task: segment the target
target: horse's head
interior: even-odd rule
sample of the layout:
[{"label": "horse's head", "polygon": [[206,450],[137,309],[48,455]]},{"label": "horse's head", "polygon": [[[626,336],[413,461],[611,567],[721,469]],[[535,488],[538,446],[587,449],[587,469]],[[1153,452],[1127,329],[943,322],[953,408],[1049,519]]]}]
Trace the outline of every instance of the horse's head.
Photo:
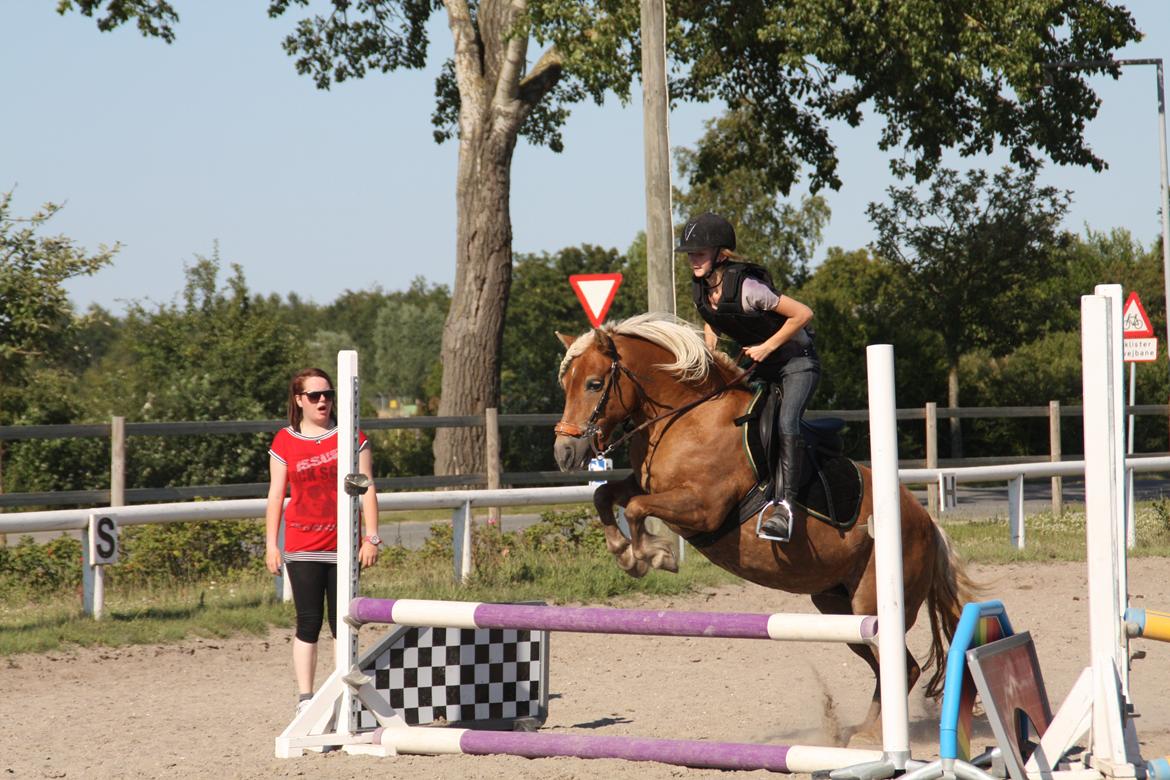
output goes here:
[{"label": "horse's head", "polygon": [[558,333],[558,337],[567,348],[574,347],[575,356],[566,356],[567,363],[562,364],[561,382],[565,392],[565,405],[561,420],[555,428],[554,456],[561,471],[584,468],[595,448],[600,448],[615,426],[630,414],[621,397],[618,347],[611,336],[600,328],[578,339]]}]

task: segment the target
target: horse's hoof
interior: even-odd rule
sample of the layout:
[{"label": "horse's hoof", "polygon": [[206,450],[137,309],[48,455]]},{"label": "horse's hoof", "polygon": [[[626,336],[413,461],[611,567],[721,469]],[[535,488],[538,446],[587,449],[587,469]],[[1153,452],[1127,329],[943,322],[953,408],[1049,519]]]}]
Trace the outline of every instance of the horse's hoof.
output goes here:
[{"label": "horse's hoof", "polygon": [[620,568],[632,577],[637,578],[643,577],[649,569],[647,562],[636,558],[628,545],[621,553],[615,555],[616,562]]},{"label": "horse's hoof", "polygon": [[657,569],[674,573],[678,572],[678,565],[677,560],[673,554],[667,553],[660,553],[654,557],[651,563],[652,567]]},{"label": "horse's hoof", "polygon": [[851,748],[870,748],[882,746],[882,738],[880,732],[880,727],[876,729],[872,726],[863,726],[856,727],[848,737],[846,741],[846,747]]}]

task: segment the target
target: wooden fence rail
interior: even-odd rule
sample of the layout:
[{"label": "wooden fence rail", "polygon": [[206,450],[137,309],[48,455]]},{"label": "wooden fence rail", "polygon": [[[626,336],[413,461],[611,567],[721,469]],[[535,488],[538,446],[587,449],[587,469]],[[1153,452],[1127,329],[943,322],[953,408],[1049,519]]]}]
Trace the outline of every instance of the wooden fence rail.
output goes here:
[{"label": "wooden fence rail", "polygon": [[[931,402],[920,408],[898,409],[895,415],[899,421],[925,421],[925,459],[904,459],[903,466],[928,468],[1061,461],[1060,422],[1063,417],[1080,417],[1083,408],[1053,401],[1044,406],[945,408]],[[109,505],[204,498],[246,498],[266,495],[267,483],[241,483],[226,485],[174,486],[154,488],[124,488],[126,439],[137,436],[179,436],[218,434],[273,433],[286,423],[282,420],[226,421],[129,422],[115,416],[110,423],[57,425],[0,426],[0,442],[92,437],[111,439],[111,489],[0,494],[0,509],[28,506],[52,506]],[[370,418],[359,422],[363,430],[428,429],[455,427],[488,427],[487,474],[377,478],[377,490],[388,491],[468,487],[491,484],[516,485],[580,484],[601,478],[624,478],[630,470],[566,472],[550,471],[500,473],[499,427],[553,426],[559,419],[559,414],[497,414],[493,408],[483,415],[436,417]],[[938,419],[1045,418],[1049,419],[1050,451],[1048,455],[939,459],[937,436]],[[868,410],[809,410],[806,418],[836,417],[849,421],[868,421]],[[1169,405],[1136,405],[1127,407],[1128,414],[1135,416],[1167,416]],[[1060,477],[1053,477],[1053,511],[1058,514],[1063,506]],[[937,506],[936,486],[930,486],[929,506]]]}]

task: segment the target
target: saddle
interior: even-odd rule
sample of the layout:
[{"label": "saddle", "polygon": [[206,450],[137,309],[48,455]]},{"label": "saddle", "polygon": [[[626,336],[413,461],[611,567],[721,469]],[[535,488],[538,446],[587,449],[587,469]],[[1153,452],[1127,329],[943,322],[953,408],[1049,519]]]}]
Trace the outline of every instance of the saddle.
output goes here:
[{"label": "saddle", "polygon": [[[845,456],[841,431],[846,423],[838,417],[800,421],[804,460],[796,503],[807,515],[842,531],[847,531],[857,522],[862,499],[862,479],[856,464]],[[710,545],[758,514],[772,498],[772,483],[779,457],[776,421],[780,402],[780,391],[764,385],[757,388],[745,413],[734,421],[743,431],[743,444],[757,482],[731,511],[717,530],[687,537],[687,541],[697,547]]]}]

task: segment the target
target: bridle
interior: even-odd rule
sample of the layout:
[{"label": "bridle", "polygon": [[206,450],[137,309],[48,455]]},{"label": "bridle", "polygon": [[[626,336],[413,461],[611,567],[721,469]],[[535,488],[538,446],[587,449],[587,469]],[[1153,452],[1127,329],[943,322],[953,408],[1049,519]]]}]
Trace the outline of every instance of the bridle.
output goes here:
[{"label": "bridle", "polygon": [[[555,435],[573,438],[586,438],[595,456],[604,457],[640,431],[661,420],[682,414],[707,401],[749,378],[756,367],[754,363],[731,380],[705,395],[678,407],[671,407],[651,400],[635,374],[623,365],[615,353],[598,402],[583,427],[562,419],[554,428]],[[627,414],[619,425],[627,431],[616,440],[603,448],[602,431],[598,421],[607,405],[611,391],[616,386],[620,372],[626,374],[634,385],[637,394],[644,400],[650,400],[657,405],[666,407],[666,411],[631,428],[633,411],[623,404]]]}]

